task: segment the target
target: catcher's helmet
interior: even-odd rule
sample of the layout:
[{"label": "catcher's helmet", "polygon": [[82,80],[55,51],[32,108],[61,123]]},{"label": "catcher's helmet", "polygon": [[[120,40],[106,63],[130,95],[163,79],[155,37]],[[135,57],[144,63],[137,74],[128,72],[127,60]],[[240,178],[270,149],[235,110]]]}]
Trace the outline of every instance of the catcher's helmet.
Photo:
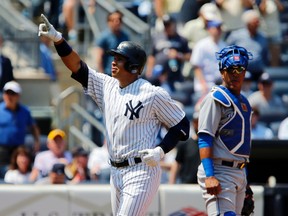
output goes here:
[{"label": "catcher's helmet", "polygon": [[233,45],[223,48],[220,52],[216,52],[216,57],[218,61],[219,59],[219,70],[222,71],[223,69],[235,66],[241,66],[245,68],[246,69],[248,65],[248,60],[252,60],[254,58],[253,57],[252,53],[247,51],[244,47],[236,46],[237,45]]},{"label": "catcher's helmet", "polygon": [[118,54],[126,58],[127,62],[126,60],[125,66],[124,66],[126,70],[132,73],[137,73],[141,74],[142,71],[146,62],[147,57],[145,52],[143,48],[138,44],[134,42],[128,41],[123,41],[125,42],[121,42],[116,49],[111,49],[108,53],[114,56],[116,54]]}]

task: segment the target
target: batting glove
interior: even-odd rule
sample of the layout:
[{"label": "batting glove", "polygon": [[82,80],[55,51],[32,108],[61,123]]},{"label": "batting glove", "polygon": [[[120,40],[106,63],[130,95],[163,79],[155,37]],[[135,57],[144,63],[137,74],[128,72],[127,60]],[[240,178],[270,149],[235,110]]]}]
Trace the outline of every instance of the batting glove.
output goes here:
[{"label": "batting glove", "polygon": [[62,38],[62,34],[60,32],[56,31],[52,24],[50,24],[50,23],[46,17],[42,14],[41,13],[41,17],[44,23],[41,23],[39,26],[38,36],[42,36],[41,35],[45,36],[49,38],[55,42],[57,42],[61,40]]},{"label": "batting glove", "polygon": [[164,156],[165,154],[162,148],[158,146],[159,147],[157,147],[153,149],[146,149],[139,151],[139,154],[141,154],[142,160],[149,166],[153,167],[157,165]]}]

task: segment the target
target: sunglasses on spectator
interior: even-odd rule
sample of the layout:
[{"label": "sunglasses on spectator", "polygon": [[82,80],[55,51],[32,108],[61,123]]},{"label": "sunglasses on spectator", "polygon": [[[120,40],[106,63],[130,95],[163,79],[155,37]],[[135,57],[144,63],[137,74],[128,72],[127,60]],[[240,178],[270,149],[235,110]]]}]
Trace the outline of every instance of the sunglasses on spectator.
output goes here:
[{"label": "sunglasses on spectator", "polygon": [[229,73],[234,73],[241,74],[242,73],[247,69],[243,67],[228,67],[230,68],[226,68],[226,71]]}]

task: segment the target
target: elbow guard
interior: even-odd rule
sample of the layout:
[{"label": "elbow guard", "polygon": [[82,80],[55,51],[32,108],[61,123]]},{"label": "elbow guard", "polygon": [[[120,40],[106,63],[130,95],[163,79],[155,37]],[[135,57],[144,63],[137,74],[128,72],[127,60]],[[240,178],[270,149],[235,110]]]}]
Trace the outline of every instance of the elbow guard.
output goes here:
[{"label": "elbow guard", "polygon": [[159,145],[163,150],[166,153],[173,149],[177,144],[180,141],[184,141],[188,139],[189,137],[190,124],[189,121],[186,116],[178,123],[178,124],[170,128],[160,144]]},{"label": "elbow guard", "polygon": [[80,66],[81,64],[80,68],[76,73],[72,73],[71,78],[75,79],[77,81],[82,84],[83,87],[87,88],[88,86],[88,72],[89,70],[86,64],[82,60],[80,63]]}]

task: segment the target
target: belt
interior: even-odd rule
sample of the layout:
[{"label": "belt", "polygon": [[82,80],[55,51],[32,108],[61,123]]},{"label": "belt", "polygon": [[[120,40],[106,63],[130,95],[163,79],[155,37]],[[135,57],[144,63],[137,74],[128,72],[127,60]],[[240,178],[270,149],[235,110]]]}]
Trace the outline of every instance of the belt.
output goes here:
[{"label": "belt", "polygon": [[[123,167],[129,166],[143,162],[142,161],[142,159],[138,157],[134,157],[136,158],[127,159],[123,161],[119,162],[114,161],[110,160],[110,164],[113,166],[118,168]],[[134,164],[133,162],[134,160]]]},{"label": "belt", "polygon": [[235,168],[242,169],[246,167],[248,163],[247,161],[243,162],[231,161],[219,160],[215,160],[214,163],[217,164],[221,165]]}]

